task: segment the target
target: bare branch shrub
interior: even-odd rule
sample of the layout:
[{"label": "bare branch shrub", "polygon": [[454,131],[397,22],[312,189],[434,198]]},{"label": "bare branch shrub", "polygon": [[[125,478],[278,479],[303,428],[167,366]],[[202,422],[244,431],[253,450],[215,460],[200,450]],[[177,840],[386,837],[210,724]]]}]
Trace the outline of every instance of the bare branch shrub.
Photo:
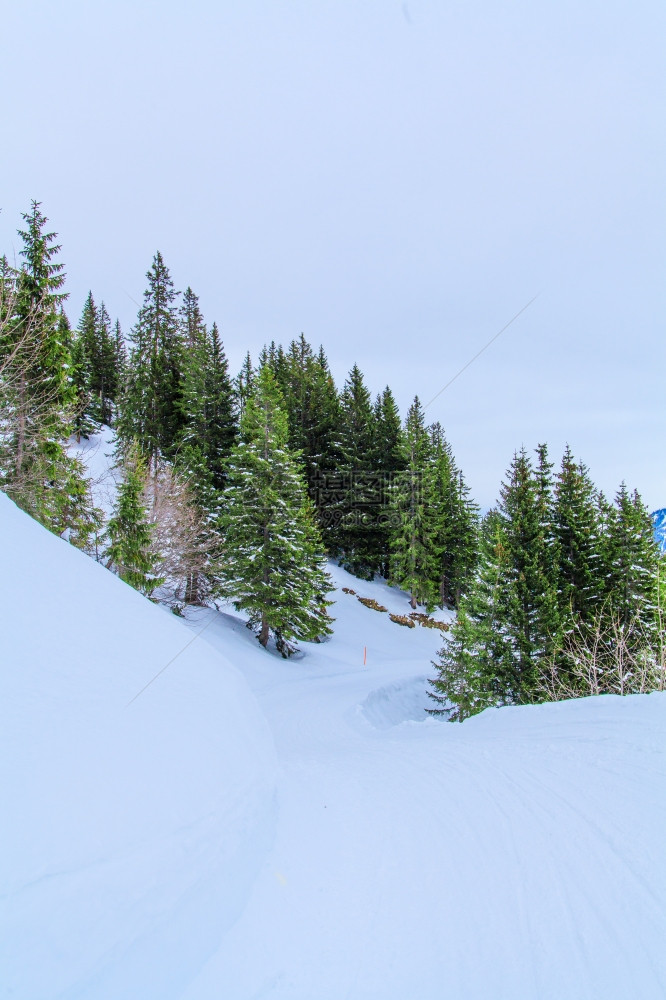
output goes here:
[{"label": "bare branch shrub", "polygon": [[168,463],[158,462],[147,478],[144,497],[149,519],[153,525],[152,547],[158,559],[156,573],[168,581],[156,596],[160,601],[176,607],[182,604],[205,605],[211,594],[211,565],[216,556],[217,540],[206,515],[196,503],[192,490],[183,477]]},{"label": "bare branch shrub", "polygon": [[[75,481],[83,478],[84,470],[79,462],[67,456],[64,450],[64,439],[72,414],[64,412],[56,390],[35,385],[34,373],[38,368],[41,347],[38,317],[34,312],[21,320],[17,318],[17,283],[11,286],[4,282],[0,291],[0,487],[25,510],[59,535],[67,530],[69,513],[82,515],[81,526],[90,521],[82,532],[87,537],[94,529],[98,514]],[[73,490],[70,500],[64,493],[55,497],[54,482]]]},{"label": "bare branch shrub", "polygon": [[542,700],[553,701],[602,694],[614,694],[623,695],[664,690],[666,679],[666,648],[662,628],[652,628],[637,616],[625,623],[619,612],[605,606],[591,623],[575,622],[557,650],[549,657],[541,671],[539,689]]}]

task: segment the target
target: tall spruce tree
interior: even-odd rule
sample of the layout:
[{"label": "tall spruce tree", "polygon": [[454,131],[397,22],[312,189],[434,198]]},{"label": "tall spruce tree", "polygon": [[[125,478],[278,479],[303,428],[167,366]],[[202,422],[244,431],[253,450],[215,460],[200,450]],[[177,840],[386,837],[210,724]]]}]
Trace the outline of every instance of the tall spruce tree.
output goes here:
[{"label": "tall spruce tree", "polygon": [[114,355],[114,364],[116,375],[116,379],[114,400],[117,404],[122,396],[126,375],[128,361],[127,350],[119,319],[115,321],[113,333]]},{"label": "tall spruce tree", "polygon": [[182,360],[181,331],[176,303],[177,294],[162,256],[158,251],[147,274],[148,287],[144,293],[144,300],[130,337],[131,347],[118,430],[122,439],[127,442],[136,440],[151,467],[155,468],[160,457],[173,458],[182,423],[182,412],[179,404]]},{"label": "tall spruce tree", "polygon": [[362,578],[371,578],[378,568],[376,546],[373,541],[377,504],[377,478],[374,467],[374,415],[370,395],[359,367],[355,363],[349,374],[340,397],[339,449],[340,457],[337,473],[330,485],[327,501],[330,524],[326,538],[331,551],[349,571]]},{"label": "tall spruce tree", "polygon": [[660,554],[654,535],[652,520],[637,491],[631,493],[623,482],[612,506],[607,507],[606,539],[604,549],[604,560],[606,571],[606,604],[618,616],[621,623],[626,626],[633,620],[639,619],[647,629],[654,628],[657,593],[657,571],[660,564]]},{"label": "tall spruce tree", "polygon": [[71,375],[71,331],[62,307],[66,294],[61,290],[65,280],[64,265],[57,259],[60,250],[55,233],[46,231],[47,219],[40,210],[40,203],[33,201],[30,212],[22,215],[27,228],[18,231],[23,243],[21,269],[13,274],[3,266],[2,340],[3,374],[0,390],[2,417],[1,475],[3,488],[25,510],[51,530],[85,549],[99,523],[99,512],[94,508],[81,463],[67,454],[65,442],[71,430],[76,394]]},{"label": "tall spruce tree", "polygon": [[406,461],[401,420],[397,404],[388,384],[381,394],[377,395],[374,406],[374,425],[373,458],[374,473],[377,478],[377,501],[373,516],[374,523],[372,543],[375,550],[375,561],[377,570],[383,577],[388,577],[390,570],[390,548],[392,527],[394,523],[395,512],[392,503],[392,487],[401,473],[405,471]]},{"label": "tall spruce tree", "polygon": [[22,214],[26,228],[18,231],[24,245],[19,255],[24,259],[19,276],[16,303],[16,331],[19,337],[29,330],[37,345],[26,391],[40,402],[47,401],[51,409],[51,417],[56,433],[66,427],[75,398],[75,393],[70,375],[71,361],[68,338],[60,321],[61,313],[67,294],[61,290],[66,279],[63,263],[57,259],[62,246],[55,243],[57,233],[45,231],[48,220],[41,211],[41,203],[33,200],[30,212]]},{"label": "tall spruce tree", "polygon": [[438,604],[442,607],[457,608],[475,569],[477,553],[478,508],[469,496],[469,489],[465,483],[462,472],[458,469],[450,446],[440,424],[436,422],[429,430],[431,439],[434,513],[433,549],[436,562],[436,574],[434,581],[438,594]]},{"label": "tall spruce tree", "polygon": [[229,460],[224,512],[222,517],[223,555],[220,573],[222,578],[221,593],[249,615],[248,625],[257,632],[259,642],[266,648],[271,633],[282,656],[287,656],[294,651],[293,640],[314,640],[331,632],[326,595],[332,586],[324,567],[322,544],[297,458],[288,448],[288,422],[282,397],[272,373],[266,365],[257,375],[253,394],[246,400],[241,422],[241,437]]},{"label": "tall spruce tree", "polygon": [[114,407],[117,397],[119,385],[118,361],[116,351],[116,342],[111,323],[111,319],[103,300],[98,309],[96,333],[96,356],[93,368],[94,376],[91,388],[93,394],[96,398],[100,421],[104,424],[109,425],[113,422]]},{"label": "tall spruce tree", "polygon": [[90,435],[101,423],[109,423],[111,419],[111,399],[108,393],[113,392],[113,382],[115,378],[115,354],[110,332],[108,313],[103,305],[98,309],[90,292],[85,302],[72,348],[73,377],[78,396],[74,428],[77,437]]},{"label": "tall spruce tree", "polygon": [[391,536],[390,581],[410,593],[410,605],[415,608],[419,602],[432,609],[438,600],[434,581],[437,575],[435,549],[435,536],[436,528],[434,498],[434,486],[431,441],[424,423],[424,412],[419,400],[416,396],[406,417],[403,439],[405,469],[392,488],[393,499],[392,506],[396,516]]},{"label": "tall spruce tree", "polygon": [[188,474],[202,506],[211,513],[218,513],[226,477],[226,464],[236,437],[237,430],[234,412],[234,395],[223,345],[216,324],[208,332],[200,312],[196,296],[189,288],[186,293],[186,301],[191,314],[186,313],[184,334],[187,339],[183,354],[181,399],[182,425],[178,446],[178,463]]},{"label": "tall spruce tree", "polygon": [[474,578],[461,599],[456,620],[433,664],[437,671],[428,693],[434,703],[430,714],[445,715],[452,721],[461,721],[487,707],[517,699],[518,693],[510,639],[505,630],[505,614],[506,582],[509,571],[509,557],[504,518],[493,509],[483,519],[479,535],[479,558]]},{"label": "tall spruce tree", "polygon": [[531,701],[538,684],[539,662],[551,654],[558,642],[560,625],[553,565],[552,533],[544,508],[549,507],[548,488],[544,480],[544,451],[540,452],[539,468],[536,474],[524,447],[514,457],[506,482],[502,484],[500,510],[504,518],[509,559],[506,586],[506,607],[504,627],[512,643],[514,679],[510,696],[519,703]]},{"label": "tall spruce tree", "polygon": [[122,465],[123,479],[118,491],[115,505],[107,526],[106,536],[109,542],[106,552],[106,565],[131,586],[148,596],[165,581],[154,573],[159,558],[151,546],[153,529],[144,501],[144,490],[146,482],[146,467],[137,443],[132,441],[126,450]]},{"label": "tall spruce tree", "polygon": [[553,526],[557,543],[558,571],[558,598],[562,622],[591,621],[603,600],[606,584],[603,557],[603,524],[600,516],[597,492],[585,465],[576,462],[567,444],[556,479],[554,491]]},{"label": "tall spruce tree", "polygon": [[326,523],[325,510],[320,504],[325,495],[326,477],[337,469],[339,461],[337,438],[339,419],[339,403],[336,389],[323,348],[316,355],[302,333],[298,339],[291,342],[287,351],[273,341],[261,350],[258,367],[269,366],[283,397],[289,425],[289,446],[300,453],[309,494],[316,505],[324,527]]},{"label": "tall spruce tree", "polygon": [[245,356],[239,373],[235,380],[234,387],[236,402],[237,416],[240,423],[247,401],[251,395],[253,390],[257,373],[254,367],[249,350]]}]

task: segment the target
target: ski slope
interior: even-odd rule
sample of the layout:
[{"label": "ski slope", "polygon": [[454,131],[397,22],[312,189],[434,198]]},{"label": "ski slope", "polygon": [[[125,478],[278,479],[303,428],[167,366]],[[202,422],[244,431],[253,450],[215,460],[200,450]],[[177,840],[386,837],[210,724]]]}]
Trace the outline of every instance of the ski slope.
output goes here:
[{"label": "ski slope", "polygon": [[[31,521],[0,496],[0,542],[13,572],[3,574],[2,615],[11,655],[2,662],[3,820],[0,996],[25,1000],[123,998],[142,1000],[529,1000],[662,1000],[666,993],[666,695],[606,697],[559,704],[487,711],[459,726],[425,717],[426,681],[440,638],[438,631],[402,628],[341,590],[344,585],[400,614],[408,610],[405,596],[378,583],[364,584],[335,567],[335,636],[287,661],[263,650],[232,610],[198,612],[188,629]],[[127,702],[193,637],[195,641],[128,707]]]}]

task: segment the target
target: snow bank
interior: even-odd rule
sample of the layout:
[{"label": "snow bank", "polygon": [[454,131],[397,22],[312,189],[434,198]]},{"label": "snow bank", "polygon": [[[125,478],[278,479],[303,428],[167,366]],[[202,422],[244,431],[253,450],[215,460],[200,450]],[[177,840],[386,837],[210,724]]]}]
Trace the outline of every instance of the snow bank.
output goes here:
[{"label": "snow bank", "polygon": [[32,521],[0,493],[0,546],[4,569],[0,582],[2,634],[0,714],[0,775],[3,818],[0,861],[0,996],[29,1000],[53,998],[175,998],[241,912],[254,877],[273,839],[275,758],[271,735],[251,692],[235,669],[177,620],[149,602],[97,564]]}]

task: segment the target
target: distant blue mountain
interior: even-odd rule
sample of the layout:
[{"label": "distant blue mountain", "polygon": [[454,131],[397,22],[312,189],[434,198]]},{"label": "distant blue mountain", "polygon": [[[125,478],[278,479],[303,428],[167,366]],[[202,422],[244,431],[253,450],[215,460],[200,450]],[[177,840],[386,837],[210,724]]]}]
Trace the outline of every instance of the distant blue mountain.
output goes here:
[{"label": "distant blue mountain", "polygon": [[651,515],[654,526],[654,532],[655,538],[659,545],[662,551],[666,552],[666,507],[655,511]]}]

